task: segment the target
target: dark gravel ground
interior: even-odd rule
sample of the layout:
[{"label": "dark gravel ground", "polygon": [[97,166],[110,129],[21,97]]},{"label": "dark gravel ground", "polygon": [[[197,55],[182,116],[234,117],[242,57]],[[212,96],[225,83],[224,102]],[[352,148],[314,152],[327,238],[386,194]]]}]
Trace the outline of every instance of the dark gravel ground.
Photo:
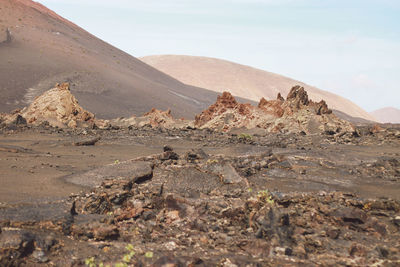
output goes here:
[{"label": "dark gravel ground", "polygon": [[[4,141],[22,136],[55,136],[54,146],[65,146],[100,138],[93,146],[79,146],[75,152],[90,151],[102,162],[70,173],[63,178],[64,183],[69,185],[62,196],[17,203],[3,202],[0,207],[0,265],[91,266],[223,266],[399,266],[400,260],[400,131],[394,127],[375,132],[368,126],[360,127],[357,135],[284,135],[245,131],[234,134],[193,129],[173,130],[144,128],[97,130],[89,129],[65,130],[43,126],[36,128],[9,126],[0,128],[4,143],[0,145],[3,160],[13,153],[32,159],[42,150],[36,151],[22,142],[10,144]],[[143,147],[143,153],[136,151],[130,159],[127,155],[107,164],[100,155],[109,149],[114,150],[124,147]],[[69,188],[79,188],[69,196]]]}]

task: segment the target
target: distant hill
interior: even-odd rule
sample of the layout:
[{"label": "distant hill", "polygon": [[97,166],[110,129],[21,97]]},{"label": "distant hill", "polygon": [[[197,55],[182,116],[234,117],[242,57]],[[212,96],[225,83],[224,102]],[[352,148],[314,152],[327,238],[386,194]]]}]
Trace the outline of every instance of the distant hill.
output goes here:
[{"label": "distant hill", "polygon": [[374,117],[378,119],[379,122],[386,123],[400,123],[400,110],[396,108],[392,107],[384,107],[386,108],[379,109],[375,111],[371,112],[371,113]]},{"label": "distant hill", "polygon": [[104,42],[40,4],[29,0],[0,0],[0,112],[8,112],[27,105],[32,102],[34,98],[50,88],[54,87],[55,83],[67,82],[71,83],[71,91],[78,100],[81,106],[102,118],[109,118],[142,114],[149,111],[153,107],[160,109],[166,109],[171,108],[173,115],[179,117],[192,118],[213,103],[218,95],[214,92],[186,85],[146,64],[134,57]]},{"label": "distant hill", "polygon": [[301,85],[307,90],[308,94],[312,100],[317,101],[324,99],[330,108],[341,111],[352,117],[363,119],[374,122],[375,118],[358,106],[349,100],[337,95],[314,87],[281,75],[219,59],[203,57],[175,55],[158,55],[139,58],[144,62],[173,77],[187,84],[209,89],[218,92],[229,91],[234,95],[257,101],[262,97],[274,100],[279,92],[286,97],[293,85]]}]

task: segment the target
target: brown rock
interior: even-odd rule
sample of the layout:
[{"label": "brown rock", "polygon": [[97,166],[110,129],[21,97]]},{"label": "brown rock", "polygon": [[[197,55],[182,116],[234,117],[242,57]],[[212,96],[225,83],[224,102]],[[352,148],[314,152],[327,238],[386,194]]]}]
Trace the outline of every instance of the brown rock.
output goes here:
[{"label": "brown rock", "polygon": [[121,221],[130,219],[139,217],[143,212],[144,211],[142,207],[137,207],[139,208],[129,208],[125,210],[122,211],[121,215],[120,215],[117,217],[116,218],[117,221]]},{"label": "brown rock", "polygon": [[169,256],[163,256],[156,260],[151,266],[154,267],[183,267],[184,265],[176,258],[172,255],[167,255]]},{"label": "brown rock", "polygon": [[117,226],[113,225],[109,225],[107,224],[94,221],[95,222],[83,222],[72,225],[71,230],[71,234],[74,236],[78,237],[93,238],[97,240],[114,240],[118,238],[119,236],[119,231]]},{"label": "brown rock", "polygon": [[297,85],[292,88],[287,97],[287,101],[290,101],[295,103],[298,109],[300,106],[301,105],[305,106],[309,104],[308,94],[307,93],[304,88],[298,85]]},{"label": "brown rock", "polygon": [[336,228],[334,229],[330,229],[326,232],[328,237],[332,239],[337,239],[339,236],[341,231],[339,231],[341,230]]},{"label": "brown rock", "polygon": [[217,100],[215,104],[211,105],[208,109],[204,111],[200,114],[195,117],[195,124],[196,126],[200,126],[204,124],[210,120],[215,116],[220,114],[223,113],[229,109],[235,109],[240,110],[241,115],[242,114],[246,113],[246,108],[243,104],[239,104],[233,96],[228,92],[223,92],[223,94],[222,95],[217,97]]},{"label": "brown rock", "polygon": [[119,235],[119,232],[117,226],[111,225],[103,225],[96,228],[94,228],[93,231],[93,235],[96,240],[104,240],[117,239]]},{"label": "brown rock", "polygon": [[15,121],[20,124],[25,124],[24,118],[28,124],[33,124],[38,125],[45,122],[54,127],[69,127],[74,128],[80,126],[90,126],[96,122],[101,126],[103,122],[99,120],[95,120],[95,116],[81,107],[76,99],[71,93],[69,89],[69,83],[63,83],[61,84],[56,84],[55,88],[49,90],[44,93],[35,99],[29,106],[14,114],[9,115],[5,122],[10,123]]},{"label": "brown rock", "polygon": [[22,258],[27,256],[31,254],[34,250],[34,246],[35,236],[27,231],[21,230],[6,230],[1,233],[0,238],[0,266],[13,266],[19,265]]},{"label": "brown rock", "polygon": [[171,113],[171,110],[162,111],[154,108],[151,111],[143,115],[148,118],[148,124],[151,125],[152,128],[156,128],[161,126],[169,122],[169,121],[173,120]]},{"label": "brown rock", "polygon": [[87,140],[78,141],[73,144],[76,146],[92,146],[96,144],[101,138],[102,137],[93,137],[95,138],[85,139]]},{"label": "brown rock", "polygon": [[302,86],[294,86],[289,93],[286,101],[279,94],[277,100],[267,100],[263,97],[256,107],[246,104],[239,104],[230,93],[224,92],[222,96],[219,96],[216,102],[200,114],[196,116],[194,125],[200,128],[210,128],[222,131],[228,131],[235,128],[260,128],[264,129],[268,132],[277,132],[290,133],[290,132],[311,134],[325,132],[341,133],[354,133],[354,126],[349,123],[338,118],[331,111],[323,100],[318,103],[309,100],[307,93]]},{"label": "brown rock", "polygon": [[370,131],[373,135],[374,134],[384,131],[384,129],[378,125],[376,124],[372,127],[371,127]]},{"label": "brown rock", "polygon": [[333,213],[333,216],[336,216],[341,218],[343,222],[348,223],[363,224],[366,222],[367,218],[367,214],[361,210],[358,209],[344,208]]},{"label": "brown rock", "polygon": [[185,121],[176,119],[175,120],[171,114],[171,110],[162,111],[154,108],[149,112],[140,117],[133,116],[129,118],[119,118],[111,121],[114,126],[127,127],[131,126],[138,127],[143,127],[147,126],[153,128],[166,128],[164,129],[184,128],[188,126],[189,122]]},{"label": "brown rock", "polygon": [[263,96],[260,100],[259,104],[258,105],[259,108],[261,108],[269,103],[268,102]]},{"label": "brown rock", "polygon": [[354,243],[350,246],[349,251],[350,256],[355,257],[365,257],[367,253],[366,249],[363,245],[356,243]]},{"label": "brown rock", "polygon": [[329,109],[325,101],[323,100],[322,100],[318,103],[316,103],[316,108],[315,106],[316,112],[317,115],[327,114],[331,114],[332,112],[333,111]]}]

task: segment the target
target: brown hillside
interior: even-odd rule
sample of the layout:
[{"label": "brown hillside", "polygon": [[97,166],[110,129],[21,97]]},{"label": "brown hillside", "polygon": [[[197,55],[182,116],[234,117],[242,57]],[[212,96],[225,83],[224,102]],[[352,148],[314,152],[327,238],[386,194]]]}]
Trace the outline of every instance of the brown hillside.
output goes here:
[{"label": "brown hillside", "polygon": [[58,82],[69,82],[71,86],[71,92],[85,109],[92,111],[100,118],[109,118],[142,114],[154,107],[163,110],[170,108],[174,116],[189,118],[194,116],[213,102],[217,93],[185,85],[178,81],[120,50],[102,41],[38,3],[28,0],[0,0],[0,112],[10,112],[15,109],[29,105],[35,98],[51,88]]},{"label": "brown hillside", "polygon": [[379,122],[386,123],[400,123],[400,110],[392,107],[388,107],[380,109],[372,112],[371,113],[374,117],[378,119]]}]

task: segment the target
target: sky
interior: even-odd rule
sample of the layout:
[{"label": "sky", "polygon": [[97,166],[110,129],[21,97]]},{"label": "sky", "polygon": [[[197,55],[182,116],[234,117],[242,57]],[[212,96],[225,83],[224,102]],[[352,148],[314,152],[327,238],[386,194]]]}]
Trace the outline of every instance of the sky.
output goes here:
[{"label": "sky", "polygon": [[136,57],[151,55],[172,54],[215,57],[258,68],[293,78],[322,89],[344,96],[368,111],[390,106],[400,109],[400,0],[192,0],[40,0],[39,2],[103,40]]}]

